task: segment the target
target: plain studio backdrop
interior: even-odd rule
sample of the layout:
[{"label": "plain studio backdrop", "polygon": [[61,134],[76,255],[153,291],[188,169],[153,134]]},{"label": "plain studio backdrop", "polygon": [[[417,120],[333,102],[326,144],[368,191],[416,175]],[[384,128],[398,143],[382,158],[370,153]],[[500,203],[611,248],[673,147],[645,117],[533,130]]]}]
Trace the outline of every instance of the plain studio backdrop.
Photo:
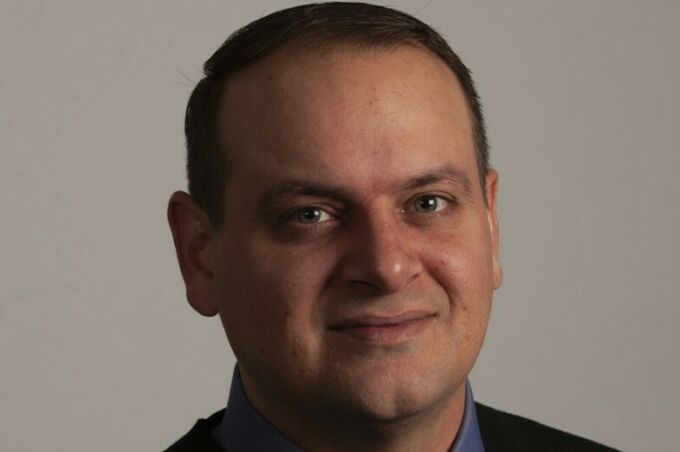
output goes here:
[{"label": "plain studio backdrop", "polygon": [[[0,8],[0,253],[0,451],[147,451],[165,448],[201,418],[224,406],[234,361],[217,318],[202,318],[187,305],[164,211],[172,191],[185,188],[183,118],[187,97],[200,75],[201,64],[233,30],[256,18],[299,1],[2,1]],[[676,451],[680,414],[680,294],[680,90],[680,1],[396,1],[390,5],[411,13],[440,30],[473,71],[485,107],[494,166],[500,173],[500,212],[504,285],[496,293],[489,334],[471,378],[477,400],[631,451]]]}]

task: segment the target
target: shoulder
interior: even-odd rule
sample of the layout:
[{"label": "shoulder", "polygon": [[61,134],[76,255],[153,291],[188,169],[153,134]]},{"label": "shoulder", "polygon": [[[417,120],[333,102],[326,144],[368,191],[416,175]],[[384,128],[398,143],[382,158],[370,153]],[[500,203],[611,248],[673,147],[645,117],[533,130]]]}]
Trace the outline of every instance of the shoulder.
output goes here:
[{"label": "shoulder", "polygon": [[223,415],[224,409],[215,413],[208,418],[198,420],[191,430],[183,436],[175,443],[165,450],[165,452],[192,452],[196,451],[209,452],[223,452],[223,450],[217,441],[213,437],[211,432],[220,422]]},{"label": "shoulder", "polygon": [[486,452],[509,451],[535,451],[570,452],[601,452],[616,451],[611,448],[519,416],[503,412],[478,403],[476,403],[477,414],[479,426]]}]

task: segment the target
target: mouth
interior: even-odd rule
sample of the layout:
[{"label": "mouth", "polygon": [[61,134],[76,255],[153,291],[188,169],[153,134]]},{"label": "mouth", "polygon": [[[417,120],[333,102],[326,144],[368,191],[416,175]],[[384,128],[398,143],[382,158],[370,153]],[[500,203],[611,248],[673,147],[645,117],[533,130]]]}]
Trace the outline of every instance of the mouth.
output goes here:
[{"label": "mouth", "polygon": [[366,343],[374,345],[391,345],[401,343],[413,338],[430,325],[436,315],[432,312],[420,311],[411,311],[392,316],[367,315],[347,318],[331,325],[329,330],[334,333]]}]

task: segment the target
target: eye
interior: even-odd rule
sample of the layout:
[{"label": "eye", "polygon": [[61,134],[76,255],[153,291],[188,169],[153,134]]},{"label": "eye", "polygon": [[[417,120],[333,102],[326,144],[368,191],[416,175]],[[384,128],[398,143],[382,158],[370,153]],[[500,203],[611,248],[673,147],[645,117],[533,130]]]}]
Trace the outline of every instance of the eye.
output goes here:
[{"label": "eye", "polygon": [[331,220],[333,217],[327,212],[317,207],[309,206],[298,209],[294,212],[294,216],[297,221],[304,224],[313,224],[325,222]]},{"label": "eye", "polygon": [[414,207],[415,211],[423,213],[435,213],[440,211],[447,207],[450,201],[440,196],[432,195],[425,195],[417,198],[414,202]]}]

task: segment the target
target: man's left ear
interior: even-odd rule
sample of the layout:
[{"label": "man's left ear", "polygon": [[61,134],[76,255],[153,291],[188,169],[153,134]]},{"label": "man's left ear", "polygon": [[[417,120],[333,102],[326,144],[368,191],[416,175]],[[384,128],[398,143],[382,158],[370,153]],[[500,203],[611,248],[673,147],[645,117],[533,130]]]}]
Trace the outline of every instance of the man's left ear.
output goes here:
[{"label": "man's left ear", "polygon": [[502,270],[499,258],[499,230],[497,209],[498,174],[494,169],[489,169],[486,174],[485,181],[485,186],[487,202],[487,215],[492,245],[492,261],[493,267],[494,289],[499,288],[502,282]]}]

